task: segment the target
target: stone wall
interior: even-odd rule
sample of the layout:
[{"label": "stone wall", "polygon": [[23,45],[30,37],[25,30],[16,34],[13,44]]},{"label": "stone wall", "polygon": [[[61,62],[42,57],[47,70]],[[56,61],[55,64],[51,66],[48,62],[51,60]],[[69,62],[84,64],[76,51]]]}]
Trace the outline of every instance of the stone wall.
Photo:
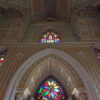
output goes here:
[{"label": "stone wall", "polygon": [[13,9],[10,9],[6,10],[2,8],[0,14],[2,15],[2,19],[0,25],[0,41],[1,43],[4,42],[2,43],[6,42],[4,43],[13,42],[18,42],[20,38],[22,29],[23,22],[22,19],[20,12],[17,11]]},{"label": "stone wall", "polygon": [[[100,77],[99,78],[100,71],[99,73],[100,67],[99,69],[100,62],[98,59],[97,61],[95,54],[94,54],[91,46],[93,45],[91,44],[82,44],[76,43],[72,44],[74,43],[69,44],[65,43],[67,44],[47,44],[49,45],[45,44],[19,44],[21,45],[15,44],[5,44],[5,46],[8,50],[9,51],[8,54],[5,59],[3,63],[0,67],[0,80],[3,80],[1,81],[0,82],[0,100],[3,100],[3,97],[9,85],[10,81],[14,75],[15,73],[22,64],[29,58],[33,55],[47,48],[54,48],[62,51],[68,54],[78,61],[83,67],[88,74],[91,78],[92,83],[93,81],[94,86],[97,91],[97,95],[100,95],[99,92],[100,94],[100,83],[99,85]],[[3,46],[1,43],[1,47]],[[2,48],[1,49],[2,51]]]},{"label": "stone wall", "polygon": [[72,27],[70,23],[67,23],[58,21],[56,22],[57,21],[52,22],[48,22],[44,21],[42,22],[40,21],[39,23],[35,23],[30,25],[30,28],[29,28],[27,33],[25,34],[23,42],[34,43],[36,43],[40,41],[41,36],[45,31],[49,29],[53,29],[54,30],[60,34],[63,42],[69,42],[78,41],[77,37],[75,35]]},{"label": "stone wall", "polygon": [[83,9],[78,12],[77,15],[76,19],[77,21],[76,25],[78,30],[78,34],[82,42],[83,41],[94,41],[95,42],[100,41],[100,21],[99,16],[100,12],[99,12],[98,8],[94,7],[87,7]]}]

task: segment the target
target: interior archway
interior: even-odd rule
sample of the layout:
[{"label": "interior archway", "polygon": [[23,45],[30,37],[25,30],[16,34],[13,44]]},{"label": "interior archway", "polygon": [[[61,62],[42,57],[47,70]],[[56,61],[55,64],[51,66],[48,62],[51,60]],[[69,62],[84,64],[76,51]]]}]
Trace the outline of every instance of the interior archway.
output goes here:
[{"label": "interior archway", "polygon": [[37,89],[43,81],[44,80],[49,76],[52,76],[56,78],[62,85],[67,93],[68,96],[71,96],[74,89],[74,88],[81,89],[85,88],[83,84],[83,83],[78,75],[74,69],[73,71],[73,68],[67,63],[57,56],[50,54],[52,55],[48,55],[40,59],[36,62],[30,66],[30,67],[25,73],[21,79],[17,89],[19,92],[20,88],[24,90],[27,88],[28,89],[29,89],[31,96],[33,96],[34,98],[35,93],[37,90]]},{"label": "interior archway", "polygon": [[34,96],[35,100],[42,100],[40,99],[45,100],[53,100],[51,99],[55,100],[59,100],[57,99],[61,100],[65,100],[69,97],[67,97],[67,93],[66,93],[64,88],[62,84],[61,85],[60,81],[58,81],[55,77],[51,76],[49,76],[44,80],[43,81],[40,85],[36,91],[36,92]]},{"label": "interior archway", "polygon": [[82,80],[86,87],[87,91],[88,100],[94,100],[95,97],[95,100],[98,100],[98,98],[95,93],[96,93],[95,89],[93,88],[93,84],[91,84],[91,82],[90,78],[86,72],[82,67],[75,59],[68,55],[63,52],[59,51],[60,50],[51,49],[47,49],[45,50],[40,52],[34,55],[27,60],[19,69],[16,73],[11,81],[10,85],[7,92],[4,100],[14,100],[15,95],[16,93],[16,89],[23,75],[24,75],[28,68],[30,68],[30,67],[33,63],[37,61],[41,58],[49,54],[53,54],[57,56],[58,56],[63,59],[71,65],[74,70],[76,70],[76,71],[80,76]]}]

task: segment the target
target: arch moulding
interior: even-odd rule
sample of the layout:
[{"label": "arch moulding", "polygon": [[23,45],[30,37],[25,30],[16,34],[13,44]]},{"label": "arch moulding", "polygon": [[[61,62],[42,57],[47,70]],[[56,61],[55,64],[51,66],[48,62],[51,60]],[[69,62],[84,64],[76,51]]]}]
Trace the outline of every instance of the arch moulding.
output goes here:
[{"label": "arch moulding", "polygon": [[13,77],[9,85],[8,89],[4,98],[4,100],[13,100],[15,99],[16,89],[22,77],[30,66],[35,62],[45,56],[51,54],[59,56],[60,58],[64,60],[71,65],[73,69],[77,72],[83,82],[85,86],[86,87],[88,100],[99,100],[99,98],[97,94],[96,89],[93,87],[95,87],[93,83],[92,82],[91,78],[88,74],[84,69],[84,66],[83,68],[81,64],[80,66],[80,63],[72,57],[66,53],[63,52],[52,48],[48,48],[50,49],[47,49],[35,54],[36,55],[33,55],[26,61],[21,65]]}]

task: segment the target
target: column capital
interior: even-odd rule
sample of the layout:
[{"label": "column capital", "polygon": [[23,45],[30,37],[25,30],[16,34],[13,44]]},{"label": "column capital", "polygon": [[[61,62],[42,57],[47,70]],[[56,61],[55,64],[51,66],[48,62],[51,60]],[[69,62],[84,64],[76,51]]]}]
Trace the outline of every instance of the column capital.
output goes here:
[{"label": "column capital", "polygon": [[86,89],[84,88],[74,88],[73,93],[72,91],[72,95],[73,95],[80,100],[87,100],[86,91]]}]

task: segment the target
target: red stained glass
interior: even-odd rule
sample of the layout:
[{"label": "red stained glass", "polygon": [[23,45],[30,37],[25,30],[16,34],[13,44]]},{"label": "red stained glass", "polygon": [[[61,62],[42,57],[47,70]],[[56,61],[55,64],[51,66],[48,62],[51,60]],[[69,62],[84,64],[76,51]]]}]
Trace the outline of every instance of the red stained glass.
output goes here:
[{"label": "red stained glass", "polygon": [[0,63],[4,62],[2,61],[4,60],[0,60]]},{"label": "red stained glass", "polygon": [[8,51],[9,50],[5,49],[1,51],[0,52],[0,64],[1,66],[3,62],[8,53]]}]

